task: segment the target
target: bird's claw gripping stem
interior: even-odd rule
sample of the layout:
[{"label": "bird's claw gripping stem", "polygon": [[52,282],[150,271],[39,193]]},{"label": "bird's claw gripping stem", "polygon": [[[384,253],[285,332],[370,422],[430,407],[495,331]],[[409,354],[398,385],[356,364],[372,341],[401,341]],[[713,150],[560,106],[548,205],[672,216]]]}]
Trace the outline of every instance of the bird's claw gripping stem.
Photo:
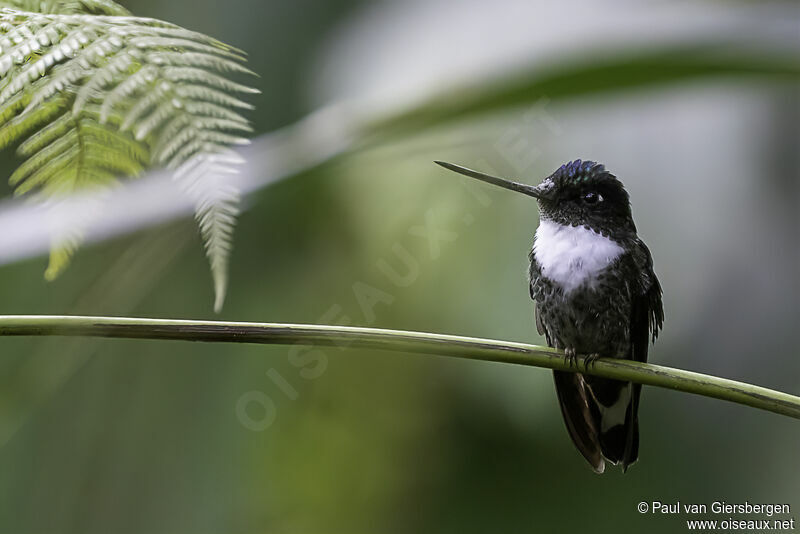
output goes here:
[{"label": "bird's claw gripping stem", "polygon": [[569,367],[577,367],[577,350],[573,347],[569,347],[564,350],[565,354],[565,358]]}]

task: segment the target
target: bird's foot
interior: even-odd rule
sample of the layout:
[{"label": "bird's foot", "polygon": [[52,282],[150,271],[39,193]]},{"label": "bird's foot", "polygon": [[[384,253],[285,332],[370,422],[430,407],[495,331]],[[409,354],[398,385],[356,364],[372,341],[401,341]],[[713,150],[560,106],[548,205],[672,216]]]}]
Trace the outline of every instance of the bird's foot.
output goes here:
[{"label": "bird's foot", "polygon": [[567,362],[569,367],[577,367],[577,350],[573,347],[569,347],[564,349],[565,354],[565,358]]},{"label": "bird's foot", "polygon": [[584,359],[584,366],[587,370],[591,367],[593,367],[597,359],[598,359],[602,356],[598,353],[592,353],[587,355],[586,355]]}]

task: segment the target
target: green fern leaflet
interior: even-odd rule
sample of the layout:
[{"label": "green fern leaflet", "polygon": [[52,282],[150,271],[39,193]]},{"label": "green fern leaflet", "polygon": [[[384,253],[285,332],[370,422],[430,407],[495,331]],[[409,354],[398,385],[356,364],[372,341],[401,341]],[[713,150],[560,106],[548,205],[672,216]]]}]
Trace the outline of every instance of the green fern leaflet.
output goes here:
[{"label": "green fern leaflet", "polygon": [[[216,294],[215,309],[219,309],[224,299],[232,231],[238,211],[238,193],[227,180],[242,161],[231,147],[246,144],[251,127],[242,112],[253,108],[239,96],[259,92],[229,79],[229,74],[254,74],[243,66],[244,53],[205,35],[158,20],[125,16],[125,9],[107,0],[39,2],[34,1],[0,2],[0,6],[21,8],[38,7],[43,13],[0,8],[0,148],[18,143],[17,154],[27,158],[9,179],[19,194],[35,191],[48,196],[64,195],[80,189],[108,187],[121,177],[133,177],[150,167],[168,167],[195,204],[195,214],[210,262]],[[46,278],[55,278],[67,264],[81,240],[80,228],[53,242]]]}]

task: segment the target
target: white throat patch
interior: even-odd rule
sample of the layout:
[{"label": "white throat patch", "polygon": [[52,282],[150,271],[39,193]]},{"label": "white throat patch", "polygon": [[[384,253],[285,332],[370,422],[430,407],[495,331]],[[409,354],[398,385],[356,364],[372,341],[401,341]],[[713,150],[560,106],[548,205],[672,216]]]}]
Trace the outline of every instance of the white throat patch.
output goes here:
[{"label": "white throat patch", "polygon": [[623,248],[613,240],[583,226],[575,227],[558,224],[547,220],[542,220],[536,232],[533,249],[534,256],[541,268],[542,275],[561,286],[567,294],[585,283],[594,281],[598,274],[622,254]]}]

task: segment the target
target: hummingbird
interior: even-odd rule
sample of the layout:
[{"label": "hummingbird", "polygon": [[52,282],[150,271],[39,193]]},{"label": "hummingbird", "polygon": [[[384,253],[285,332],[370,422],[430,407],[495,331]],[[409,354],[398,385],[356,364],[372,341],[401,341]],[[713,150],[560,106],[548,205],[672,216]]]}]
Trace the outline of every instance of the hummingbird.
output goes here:
[{"label": "hummingbird", "polygon": [[[600,357],[646,362],[650,343],[655,341],[663,324],[662,288],[654,271],[651,253],[645,243],[638,237],[631,210],[629,196],[622,183],[600,163],[576,160],[563,165],[536,186],[504,179],[441,161],[434,162],[451,171],[533,197],[537,200],[540,218],[529,257],[529,294],[534,303],[536,328],[550,347],[562,349],[571,366],[577,367],[577,354],[585,355],[586,367]],[[638,412],[641,384],[596,377],[576,372],[554,371],[555,389],[567,431],[577,449],[596,473],[604,473],[606,463],[621,464],[623,472],[638,459],[639,447]]]}]

